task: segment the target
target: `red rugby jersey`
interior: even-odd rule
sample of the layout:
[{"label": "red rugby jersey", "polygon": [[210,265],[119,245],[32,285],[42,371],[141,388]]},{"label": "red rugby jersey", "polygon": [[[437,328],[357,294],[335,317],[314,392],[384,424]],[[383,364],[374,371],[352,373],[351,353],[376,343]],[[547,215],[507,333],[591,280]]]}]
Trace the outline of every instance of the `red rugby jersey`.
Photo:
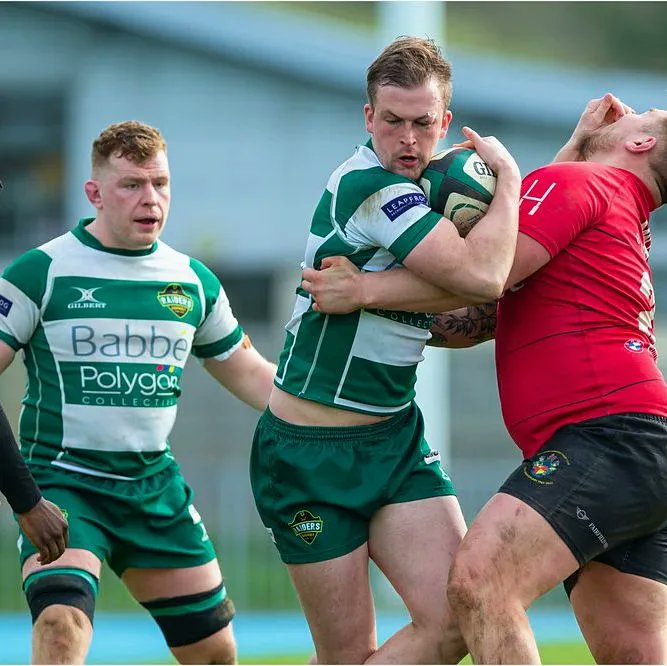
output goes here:
[{"label": "red rugby jersey", "polygon": [[496,363],[502,413],[509,433],[528,458],[562,426],[594,417],[625,412],[643,412],[667,416],[667,387],[656,361],[653,331],[655,301],[647,259],[650,242],[648,216],[655,205],[648,187],[629,171],[591,162],[555,163],[534,171],[523,179],[519,229],[540,243],[550,253],[551,261],[504,296],[499,303],[496,336]]}]

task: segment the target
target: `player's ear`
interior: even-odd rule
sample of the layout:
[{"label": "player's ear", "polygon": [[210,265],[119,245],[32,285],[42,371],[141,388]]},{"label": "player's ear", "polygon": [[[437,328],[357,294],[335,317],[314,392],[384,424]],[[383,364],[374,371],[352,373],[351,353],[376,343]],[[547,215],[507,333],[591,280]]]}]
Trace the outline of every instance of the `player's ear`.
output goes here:
[{"label": "player's ear", "polygon": [[656,145],[657,141],[656,137],[649,135],[640,135],[631,140],[626,141],[624,145],[625,149],[632,153],[637,154],[649,151]]},{"label": "player's ear", "polygon": [[364,107],[364,113],[366,128],[369,134],[373,134],[374,109],[368,102]]},{"label": "player's ear", "polygon": [[449,109],[444,112],[440,133],[439,138],[442,139],[446,134],[450,124],[453,116],[452,112]]},{"label": "player's ear", "polygon": [[87,180],[84,185],[84,190],[87,197],[90,202],[95,208],[100,209],[102,206],[100,190],[98,181],[94,180]]}]

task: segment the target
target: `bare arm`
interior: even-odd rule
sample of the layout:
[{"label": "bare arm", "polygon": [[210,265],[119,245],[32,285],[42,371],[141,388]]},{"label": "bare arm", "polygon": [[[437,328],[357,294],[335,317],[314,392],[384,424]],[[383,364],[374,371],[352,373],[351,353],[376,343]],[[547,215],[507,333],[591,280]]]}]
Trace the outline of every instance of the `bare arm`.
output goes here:
[{"label": "bare arm", "polygon": [[204,367],[216,380],[242,401],[258,410],[262,410],[266,408],[272,388],[276,370],[276,366],[264,358],[251,344],[247,336],[243,345],[227,358],[222,361],[211,358],[204,360]]},{"label": "bare arm", "polygon": [[[435,316],[431,332],[433,337],[427,344],[434,346],[453,348],[463,348],[473,346],[494,338],[497,318],[497,301],[481,305],[473,305],[448,312],[443,312]],[[521,289],[523,281],[549,262],[550,256],[545,248],[529,236],[519,232],[514,263],[505,288]]]},{"label": "bare arm", "polygon": [[495,335],[497,302],[487,304],[470,306],[453,311],[435,315],[431,331],[432,337],[427,344],[433,346],[452,348],[466,348],[493,339]]},{"label": "bare arm", "polygon": [[[6,498],[16,515],[18,523],[26,536],[39,551],[38,560],[42,565],[51,563],[60,557],[67,546],[68,534],[68,524],[59,508],[54,504],[43,498],[39,489],[19,450],[10,426],[3,411],[0,406],[0,490]],[[4,371],[11,363],[15,356],[15,350],[0,340],[0,372]]]},{"label": "bare arm", "polygon": [[[433,285],[405,269],[393,269],[389,271],[362,273],[345,257],[331,257],[323,259],[321,270],[309,268],[303,271],[302,287],[314,297],[313,309],[330,314],[345,314],[361,308],[378,308],[422,312],[447,312],[472,304],[463,297],[452,294]],[[551,256],[537,241],[519,232],[514,262],[504,288],[514,287],[548,262]]]},{"label": "bare arm", "polygon": [[517,165],[511,156],[495,137],[481,137],[471,129],[464,127],[464,133],[469,139],[461,145],[473,147],[482,158],[497,174],[497,183],[494,197],[484,218],[463,239],[451,221],[443,218],[407,256],[403,261],[404,266],[417,276],[434,285],[464,299],[465,303],[484,303],[499,298],[512,265],[518,225],[518,211],[520,187],[520,177]]},{"label": "bare arm", "polygon": [[328,257],[322,260],[320,269],[308,268],[303,270],[301,286],[313,296],[313,309],[328,314],[345,314],[363,308],[381,308],[419,312],[439,312],[452,310],[467,304],[467,300],[433,285],[403,268],[397,268],[387,271],[363,273],[345,257]]}]

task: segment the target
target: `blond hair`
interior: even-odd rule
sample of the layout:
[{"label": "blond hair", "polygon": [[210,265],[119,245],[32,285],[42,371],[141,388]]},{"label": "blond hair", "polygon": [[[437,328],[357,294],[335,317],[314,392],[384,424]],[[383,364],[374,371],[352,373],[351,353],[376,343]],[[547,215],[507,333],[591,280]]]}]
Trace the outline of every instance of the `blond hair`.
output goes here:
[{"label": "blond hair", "polygon": [[431,78],[435,79],[440,88],[446,110],[449,106],[452,94],[451,65],[442,55],[440,50],[433,40],[410,36],[401,36],[388,45],[367,69],[367,93],[369,105],[373,106],[377,89],[381,86],[390,85],[408,89],[418,87],[428,83]]}]

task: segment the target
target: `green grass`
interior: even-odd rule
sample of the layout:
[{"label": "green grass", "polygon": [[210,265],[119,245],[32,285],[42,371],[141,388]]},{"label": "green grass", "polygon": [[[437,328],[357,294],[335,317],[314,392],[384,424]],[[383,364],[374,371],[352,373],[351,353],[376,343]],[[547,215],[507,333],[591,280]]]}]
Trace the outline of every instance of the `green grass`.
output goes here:
[{"label": "green grass", "polygon": [[[591,664],[595,663],[586,645],[582,643],[544,643],[539,646],[543,664]],[[265,657],[240,656],[240,664],[306,664],[312,655],[303,653],[301,654],[284,654]],[[468,657],[460,663],[465,664],[472,664],[471,659]]]}]

